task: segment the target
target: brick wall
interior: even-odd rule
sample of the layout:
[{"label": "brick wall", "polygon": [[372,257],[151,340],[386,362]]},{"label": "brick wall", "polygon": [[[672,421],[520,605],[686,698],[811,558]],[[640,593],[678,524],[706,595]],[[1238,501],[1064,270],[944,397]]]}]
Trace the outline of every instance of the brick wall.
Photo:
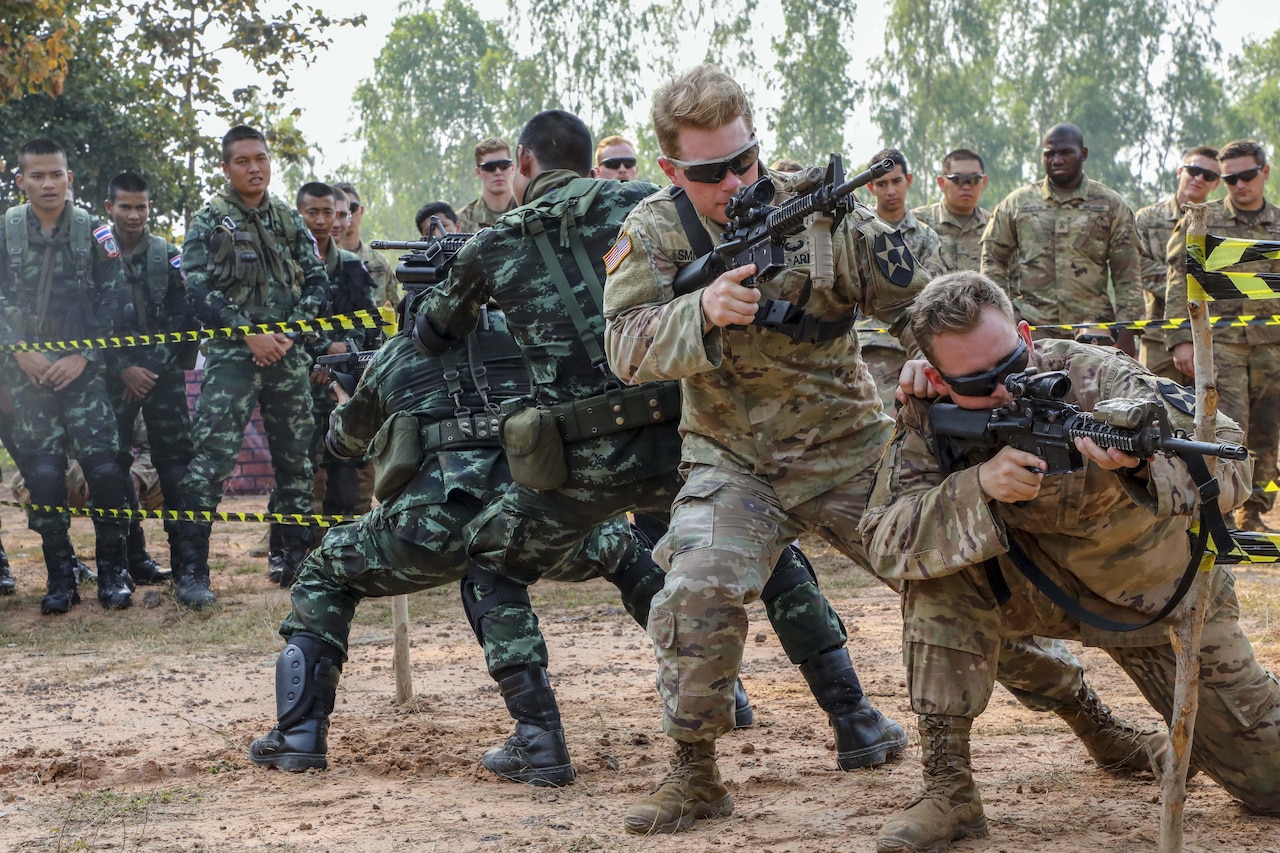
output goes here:
[{"label": "brick wall", "polygon": [[[273,473],[265,435],[263,431],[260,411],[255,407],[252,417],[245,431],[245,435],[236,466],[231,475],[224,483],[224,495],[256,495],[269,493],[274,484]],[[195,400],[199,397],[204,372],[198,369],[186,372],[186,388],[189,407],[194,411]]]}]

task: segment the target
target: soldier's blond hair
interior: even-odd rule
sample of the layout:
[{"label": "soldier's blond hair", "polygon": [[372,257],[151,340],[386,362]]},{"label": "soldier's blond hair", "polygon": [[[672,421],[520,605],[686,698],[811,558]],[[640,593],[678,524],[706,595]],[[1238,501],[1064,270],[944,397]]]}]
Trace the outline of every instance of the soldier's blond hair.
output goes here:
[{"label": "soldier's blond hair", "polygon": [[595,155],[595,164],[599,165],[601,161],[601,156],[606,148],[619,145],[628,145],[635,151],[635,145],[629,140],[619,135],[609,135],[600,140],[596,148]]},{"label": "soldier's blond hair", "polygon": [[671,78],[655,92],[652,114],[657,141],[663,156],[681,158],[678,135],[681,128],[693,128],[701,130],[716,130],[742,117],[750,133],[755,131],[751,106],[743,89],[733,78],[713,65],[702,64]]},{"label": "soldier's blond hair", "polygon": [[927,358],[933,359],[933,340],[941,334],[965,334],[975,329],[981,322],[984,307],[994,307],[1012,322],[1017,321],[1009,298],[1003,289],[989,278],[976,271],[961,271],[937,277],[924,287],[916,297],[910,311],[909,326],[918,345]]},{"label": "soldier's blond hair", "polygon": [[506,152],[509,156],[511,150],[510,147],[503,139],[495,137],[491,137],[482,140],[475,146],[474,153],[474,159],[476,167],[480,166],[485,155],[500,151]]}]

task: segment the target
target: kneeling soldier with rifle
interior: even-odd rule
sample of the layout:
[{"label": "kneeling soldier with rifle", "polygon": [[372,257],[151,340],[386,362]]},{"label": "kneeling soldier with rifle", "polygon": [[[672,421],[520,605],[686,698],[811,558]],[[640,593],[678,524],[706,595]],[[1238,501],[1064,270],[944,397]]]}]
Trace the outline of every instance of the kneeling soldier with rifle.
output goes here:
[{"label": "kneeling soldier with rifle", "polygon": [[[937,278],[920,293],[910,313],[910,330],[931,364],[916,363],[919,375],[959,409],[926,400],[924,382],[900,413],[896,433],[880,465],[861,530],[873,568],[882,578],[902,585],[904,642],[912,706],[919,716],[926,789],[881,829],[877,851],[939,851],[957,838],[986,835],[986,818],[970,769],[969,729],[990,699],[1002,640],[1030,633],[1101,647],[1117,662],[1166,721],[1171,718],[1175,663],[1167,618],[1179,604],[1184,577],[1198,568],[1206,533],[1212,533],[1220,553],[1231,544],[1221,515],[1249,497],[1251,464],[1236,443],[1243,437],[1232,420],[1217,416],[1215,445],[1181,440],[1195,414],[1184,388],[1156,377],[1117,351],[1060,340],[1032,341],[1026,322],[1017,322],[1005,292],[979,273],[963,272]],[[1233,573],[1218,565],[1210,574],[1211,601],[1205,618],[1192,762],[1253,811],[1280,814],[1280,682],[1259,664],[1239,623]],[[1222,456],[1213,481],[1199,453]],[[1189,534],[1198,514],[1202,533],[1196,542]],[[964,425],[961,410],[974,410],[974,424]]]}]

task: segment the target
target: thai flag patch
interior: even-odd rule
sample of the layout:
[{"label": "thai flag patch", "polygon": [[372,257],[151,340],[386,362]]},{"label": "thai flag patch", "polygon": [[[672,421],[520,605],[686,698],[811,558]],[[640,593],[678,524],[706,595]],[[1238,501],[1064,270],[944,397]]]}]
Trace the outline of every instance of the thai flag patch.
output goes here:
[{"label": "thai flag patch", "polygon": [[631,252],[631,245],[629,236],[625,232],[604,256],[604,261],[607,274],[612,274],[621,262]]},{"label": "thai flag patch", "polygon": [[102,246],[108,258],[113,258],[118,257],[119,253],[117,244],[109,226],[104,224],[93,230],[93,236]]},{"label": "thai flag patch", "polygon": [[180,269],[181,265],[181,253],[177,253],[171,258],[169,262],[172,267],[176,269]]}]

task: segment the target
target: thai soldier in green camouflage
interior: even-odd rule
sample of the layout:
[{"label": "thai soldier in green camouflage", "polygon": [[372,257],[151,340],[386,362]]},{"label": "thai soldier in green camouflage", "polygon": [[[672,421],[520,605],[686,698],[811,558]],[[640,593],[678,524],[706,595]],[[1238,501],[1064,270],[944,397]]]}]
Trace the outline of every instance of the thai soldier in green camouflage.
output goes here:
[{"label": "thai soldier in green camouflage", "polygon": [[[184,370],[184,353],[191,352],[192,344],[176,342],[106,351],[106,380],[119,434],[121,467],[128,471],[134,462],[135,429],[140,417],[146,421],[152,460],[169,508],[184,506],[180,485],[194,452]],[[114,330],[117,336],[151,334],[196,328],[180,271],[180,248],[149,232],[147,225],[151,204],[149,185],[142,176],[124,171],[109,182],[105,208],[122,255],[126,281],[115,309]],[[129,576],[139,584],[168,583],[171,575],[161,572],[147,552],[140,519],[131,520],[127,545]],[[178,532],[172,521],[164,523],[170,539],[171,565],[178,555]],[[137,509],[141,504],[131,476],[128,480],[131,507]]]},{"label": "thai soldier in green camouflage", "polygon": [[514,164],[506,141],[492,136],[477,143],[474,151],[475,173],[480,180],[482,189],[481,195],[458,211],[459,232],[472,233],[494,225],[500,217],[514,209],[517,205],[512,184]]},{"label": "thai soldier in green camouflage", "polygon": [[[1280,327],[1263,324],[1214,330],[1213,358],[1221,411],[1239,423],[1254,461],[1252,494],[1234,516],[1237,528],[1253,531],[1268,531],[1261,515],[1273,507],[1275,496],[1267,488],[1277,477],[1277,446],[1280,441]],[[1264,149],[1257,142],[1240,140],[1229,143],[1218,154],[1217,164],[1229,191],[1227,198],[1210,203],[1206,212],[1206,233],[1217,236],[1272,241],[1280,240],[1280,208],[1265,199],[1264,190],[1270,171]],[[1165,314],[1166,318],[1186,317],[1185,220],[1178,222],[1166,248],[1168,269]],[[1228,299],[1212,302],[1211,314],[1229,317],[1252,315],[1266,317],[1280,313],[1280,299]],[[1189,376],[1195,374],[1190,329],[1167,330],[1166,343],[1178,371]],[[1280,272],[1280,261],[1261,261],[1240,265],[1239,271]]]},{"label": "thai soldier in green camouflage", "polygon": [[[324,312],[328,302],[328,281],[316,245],[296,210],[268,194],[270,158],[264,138],[259,131],[242,125],[232,128],[222,139],[222,167],[230,186],[204,205],[189,225],[182,255],[182,272],[198,318],[208,327],[230,327],[263,322],[309,320]],[[308,353],[296,343],[298,332],[211,339],[208,346],[201,395],[196,404],[193,432],[197,451],[182,485],[192,511],[215,511],[221,499],[223,481],[232,472],[254,404],[260,405],[275,476],[273,510],[286,514],[311,514],[312,465],[307,453],[312,427]],[[191,606],[204,606],[215,601],[208,580],[208,540],[211,522],[183,522],[183,559],[173,567],[180,601],[188,597]],[[282,529],[286,567],[280,585],[289,585],[312,543],[312,529],[302,525],[287,525]]]},{"label": "thai soldier in green camouflage", "polygon": [[[470,553],[483,571],[467,607],[479,634],[499,613],[505,596],[517,596],[549,566],[562,562],[592,526],[625,511],[645,512],[666,518],[679,487],[679,394],[674,382],[624,390],[605,362],[601,303],[606,251],[630,209],[656,188],[652,184],[588,179],[593,153],[590,133],[576,115],[552,110],[531,118],[519,139],[517,189],[525,204],[464,246],[451,266],[449,278],[422,301],[416,331],[426,351],[443,351],[473,327],[480,310],[491,298],[504,309],[532,374],[535,403],[552,415],[568,472],[559,486],[535,488],[519,483],[477,518]],[[824,707],[839,712],[838,763],[842,770],[884,760],[884,747],[853,736],[859,695],[851,695],[852,667],[848,665],[844,630],[802,557],[789,548],[763,597],[778,636],[792,661],[800,665]],[[641,577],[652,577],[649,551],[629,548],[609,555],[608,567],[631,586]],[[509,741],[485,760],[492,768],[516,760],[519,744]],[[745,699],[731,677],[728,683],[731,727]],[[644,624],[648,618],[647,605],[634,615]],[[645,603],[662,586],[660,582],[646,592]],[[554,702],[546,688],[543,701]]]},{"label": "thai soldier in green camouflage", "polygon": [[[72,178],[62,146],[50,139],[36,139],[23,146],[19,155],[18,186],[31,201],[6,211],[0,249],[0,343],[12,345],[103,337],[110,335],[110,308],[124,282],[118,248],[108,226],[92,219],[66,199]],[[36,507],[66,506],[65,476],[67,451],[80,462],[97,509],[127,509],[125,474],[117,462],[118,440],[101,368],[103,350],[83,349],[56,357],[21,349],[8,353],[15,418],[13,436],[32,497],[29,527],[40,534],[49,583],[41,605],[42,614],[65,613],[79,600],[75,575],[75,557],[68,534],[69,514]],[[105,609],[129,608],[132,601],[125,561],[127,520],[94,516],[99,601]]]},{"label": "thai soldier in green camouflage", "polygon": [[936,181],[943,198],[937,203],[916,208],[912,211],[920,222],[931,227],[940,239],[943,271],[979,270],[981,266],[981,238],[991,215],[979,203],[988,181],[983,160],[979,154],[968,149],[956,149],[948,154],[942,161],[943,174],[937,176]]},{"label": "thai soldier in green camouflage", "polygon": [[[1182,213],[1182,205],[1188,203],[1204,203],[1211,192],[1217,188],[1220,179],[1216,159],[1218,150],[1205,146],[1197,146],[1186,153],[1178,170],[1178,186],[1173,196],[1163,201],[1140,209],[1134,216],[1142,267],[1143,292],[1148,320],[1163,321],[1165,314],[1165,298],[1167,283],[1166,251],[1169,239]],[[1149,328],[1141,332],[1141,362],[1155,374],[1180,384],[1189,383],[1189,378],[1176,369],[1166,344],[1165,329]]]},{"label": "thai soldier in green camouflage", "polygon": [[393,268],[389,262],[378,253],[373,251],[362,241],[361,224],[366,210],[355,187],[349,182],[337,182],[334,187],[346,195],[350,215],[348,223],[339,242],[342,248],[357,255],[376,284],[375,302],[377,306],[389,305],[394,306],[398,304],[400,295]]},{"label": "thai soldier in green camouflage", "polygon": [[[368,451],[379,474],[379,505],[357,522],[332,528],[305,562],[291,593],[293,609],[280,628],[288,642],[277,663],[277,727],[250,746],[254,762],[290,770],[326,767],[326,736],[340,670],[347,656],[349,630],[356,606],[365,598],[404,594],[461,580],[468,572],[468,526],[480,508],[502,496],[511,477],[497,437],[498,402],[529,393],[528,372],[500,311],[483,309],[475,332],[434,359],[421,356],[407,333],[395,334],[370,362],[352,397],[335,408],[325,445],[339,458],[355,458]],[[510,704],[520,722],[527,767],[506,769],[504,776],[537,785],[566,785],[574,778],[553,696],[545,705],[547,650],[527,595],[508,597],[479,634],[490,672],[507,674],[502,682],[505,696],[517,682],[525,686]],[[595,529],[557,565],[548,565],[548,576],[579,580],[602,576],[623,587],[625,582],[606,565],[610,555],[631,540],[624,520]],[[634,616],[647,615],[648,600],[663,580],[650,560],[646,572],[627,580],[623,601]]]},{"label": "thai soldier in green camouflage", "polygon": [[[879,852],[941,850],[953,839],[986,833],[982,804],[969,768],[969,730],[990,699],[1002,639],[1034,634],[1075,640],[1105,649],[1167,722],[1172,714],[1175,667],[1168,620],[1141,624],[1162,613],[1193,557],[1188,531],[1198,514],[1200,490],[1181,459],[1158,454],[1145,461],[1077,437],[1084,468],[1046,478],[1043,458],[1011,447],[960,453],[955,465],[929,425],[929,400],[913,397],[900,413],[898,430],[882,461],[861,527],[873,569],[883,578],[902,585],[905,654],[912,707],[919,714],[926,790],[881,829]],[[1195,405],[1183,387],[1153,376],[1131,359],[1112,350],[1063,341],[1034,341],[1001,288],[979,273],[942,276],[922,292],[913,308],[911,330],[932,363],[922,370],[932,389],[963,409],[987,409],[1010,402],[1004,379],[1025,367],[1065,371],[1071,382],[1065,401],[1091,412],[1104,401],[1153,401],[1165,407],[1172,429],[1191,432]],[[1239,623],[1233,576],[1226,567],[1214,567],[1209,576],[1211,592],[1201,649],[1199,705],[1192,762],[1252,809],[1280,815],[1280,682],[1258,663]],[[1216,468],[1222,510],[1240,504],[1249,494],[1250,462],[1222,459]],[[1053,602],[1023,572],[1031,564],[1081,607],[1074,611]],[[1213,442],[1238,442],[1243,435],[1231,420],[1219,414]]]},{"label": "thai soldier in green camouflage", "polygon": [[[1092,322],[1134,322],[1144,315],[1140,261],[1131,210],[1116,192],[1086,177],[1083,166],[1088,154],[1081,131],[1072,124],[1059,124],[1049,130],[1042,143],[1046,179],[1014,191],[997,205],[982,239],[982,271],[1007,290],[1020,317],[1035,326]],[[1132,355],[1137,353],[1132,330],[1116,330],[1113,336],[1118,347]],[[1036,337],[1074,337],[1067,330],[1039,329]]]},{"label": "thai soldier in green camouflage", "polygon": [[[941,242],[939,236],[929,225],[919,221],[912,211],[906,208],[907,194],[914,180],[904,155],[898,149],[885,149],[876,153],[869,162],[877,163],[890,158],[895,164],[894,169],[870,183],[868,188],[875,201],[874,213],[886,224],[897,229],[916,262],[931,278],[945,271],[941,255]],[[907,354],[900,342],[872,318],[862,318],[856,325],[862,356],[875,383],[886,411],[893,411],[895,392]]]}]

